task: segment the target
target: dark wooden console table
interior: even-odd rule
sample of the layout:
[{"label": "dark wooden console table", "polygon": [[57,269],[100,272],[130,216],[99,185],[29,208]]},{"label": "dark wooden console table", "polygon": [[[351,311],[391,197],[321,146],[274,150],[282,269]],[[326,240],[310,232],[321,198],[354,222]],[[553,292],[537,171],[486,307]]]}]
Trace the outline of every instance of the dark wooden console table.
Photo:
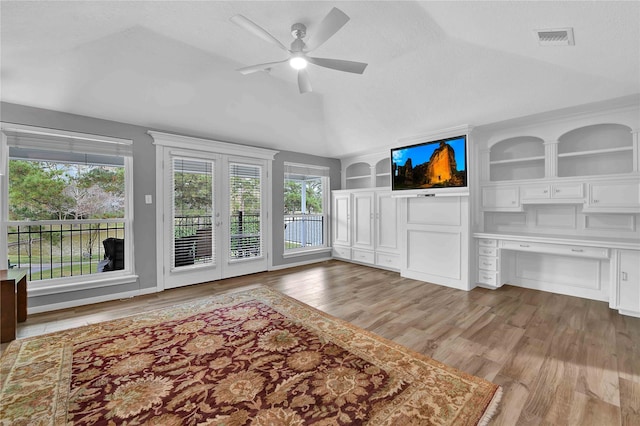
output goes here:
[{"label": "dark wooden console table", "polygon": [[17,322],[22,322],[26,321],[27,313],[27,270],[23,269],[11,269],[7,270],[0,270],[0,343],[10,342],[16,338],[16,330]]}]

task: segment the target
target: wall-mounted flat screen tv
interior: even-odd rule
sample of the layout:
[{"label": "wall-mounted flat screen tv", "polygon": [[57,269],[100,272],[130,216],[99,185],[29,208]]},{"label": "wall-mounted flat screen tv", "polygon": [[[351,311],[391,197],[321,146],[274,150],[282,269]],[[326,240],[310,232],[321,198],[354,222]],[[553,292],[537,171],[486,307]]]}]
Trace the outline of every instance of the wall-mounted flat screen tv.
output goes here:
[{"label": "wall-mounted flat screen tv", "polygon": [[409,195],[463,195],[468,194],[467,165],[467,152],[466,135],[436,140],[391,149],[391,159],[392,191]]}]

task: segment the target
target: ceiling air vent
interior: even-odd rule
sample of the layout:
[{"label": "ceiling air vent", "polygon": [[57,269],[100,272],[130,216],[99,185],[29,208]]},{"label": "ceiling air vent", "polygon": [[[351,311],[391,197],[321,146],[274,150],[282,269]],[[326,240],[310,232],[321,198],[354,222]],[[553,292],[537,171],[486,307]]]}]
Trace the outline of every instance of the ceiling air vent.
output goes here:
[{"label": "ceiling air vent", "polygon": [[563,28],[559,29],[552,29],[534,30],[540,46],[567,46],[574,45],[574,37],[572,28]]}]

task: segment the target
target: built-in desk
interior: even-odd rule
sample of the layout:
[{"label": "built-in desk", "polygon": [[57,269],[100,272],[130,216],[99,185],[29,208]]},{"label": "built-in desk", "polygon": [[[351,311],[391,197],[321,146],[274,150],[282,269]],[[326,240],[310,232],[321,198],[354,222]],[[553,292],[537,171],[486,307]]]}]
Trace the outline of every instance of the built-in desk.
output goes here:
[{"label": "built-in desk", "polygon": [[16,332],[17,322],[26,322],[27,314],[27,270],[23,269],[10,269],[8,270],[0,270],[0,343],[10,342],[16,338]]},{"label": "built-in desk", "polygon": [[627,239],[602,240],[586,237],[576,237],[562,238],[528,234],[506,234],[476,233],[477,261],[477,285],[484,287],[494,289],[506,283],[523,287],[597,300],[608,301],[611,308],[616,309],[621,313],[640,317],[640,246],[640,242]]}]

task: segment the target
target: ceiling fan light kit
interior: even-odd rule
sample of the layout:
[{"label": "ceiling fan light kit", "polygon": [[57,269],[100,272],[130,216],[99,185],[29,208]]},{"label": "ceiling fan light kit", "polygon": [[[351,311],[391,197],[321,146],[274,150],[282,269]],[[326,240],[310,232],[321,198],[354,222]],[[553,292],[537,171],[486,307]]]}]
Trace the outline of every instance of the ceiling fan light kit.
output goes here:
[{"label": "ceiling fan light kit", "polygon": [[235,15],[229,20],[262,39],[281,48],[289,53],[289,58],[284,60],[254,65],[237,69],[243,74],[248,74],[259,71],[269,69],[275,65],[286,62],[293,68],[298,70],[298,84],[300,93],[307,93],[312,91],[311,85],[306,69],[308,63],[327,68],[350,73],[362,74],[368,65],[364,63],[335,59],[308,57],[307,53],[321,46],[349,21],[349,17],[335,6],[325,17],[318,26],[311,48],[302,40],[306,35],[306,25],[297,22],[291,26],[291,33],[294,38],[289,50],[272,35],[252,21],[242,15]]},{"label": "ceiling fan light kit", "polygon": [[290,66],[294,69],[299,70],[306,68],[308,62],[303,55],[295,55],[290,58],[289,61]]}]

